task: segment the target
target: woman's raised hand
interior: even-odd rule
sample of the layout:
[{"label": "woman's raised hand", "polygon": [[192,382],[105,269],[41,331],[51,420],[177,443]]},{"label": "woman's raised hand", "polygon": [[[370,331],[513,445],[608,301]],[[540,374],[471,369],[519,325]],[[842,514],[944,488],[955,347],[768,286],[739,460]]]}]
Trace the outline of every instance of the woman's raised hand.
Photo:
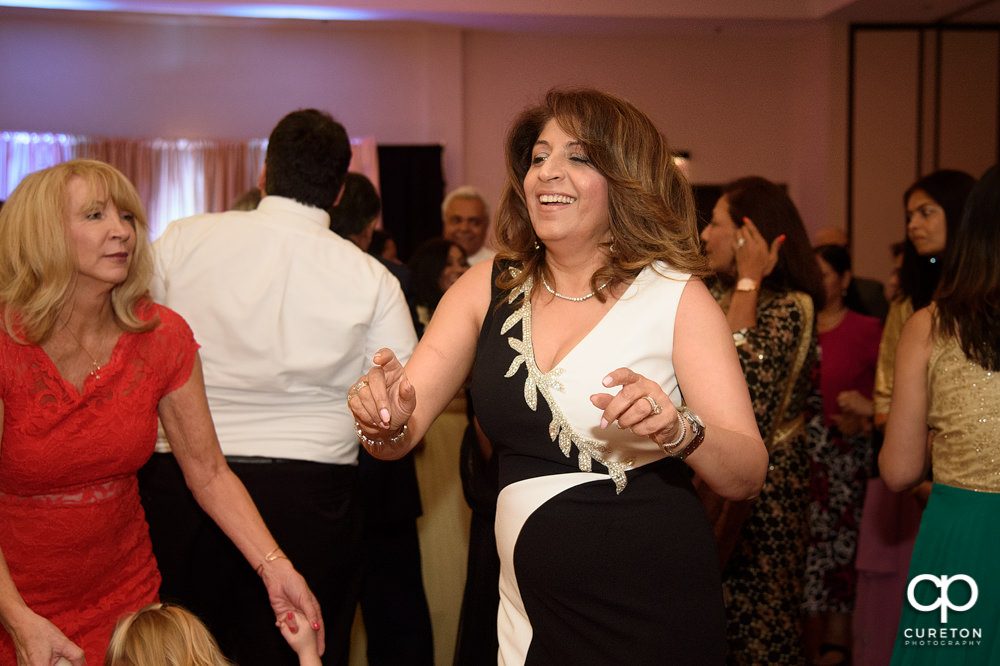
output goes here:
[{"label": "woman's raised hand", "polygon": [[603,411],[601,422],[602,429],[616,422],[619,428],[631,430],[634,434],[648,437],[658,444],[674,441],[681,430],[676,409],[659,384],[627,368],[619,368],[607,375],[602,381],[604,387],[622,386],[621,390],[615,395],[608,393],[598,393],[590,396],[591,403]]},{"label": "woman's raised hand", "polygon": [[735,254],[737,269],[737,277],[742,278],[750,278],[759,283],[772,272],[778,261],[779,250],[785,239],[785,235],[780,235],[769,244],[749,218],[744,217],[742,226],[737,230]]},{"label": "woman's raised hand", "polygon": [[391,350],[384,348],[376,353],[373,359],[375,365],[353,385],[348,394],[348,403],[360,430],[369,438],[380,440],[392,437],[406,424],[416,407],[416,397],[415,390],[408,380],[402,365]]}]

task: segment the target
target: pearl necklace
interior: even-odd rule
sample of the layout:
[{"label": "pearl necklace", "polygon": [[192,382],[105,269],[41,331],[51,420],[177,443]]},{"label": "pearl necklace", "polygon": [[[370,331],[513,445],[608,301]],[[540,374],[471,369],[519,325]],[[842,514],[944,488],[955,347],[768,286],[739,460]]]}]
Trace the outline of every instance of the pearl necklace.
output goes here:
[{"label": "pearl necklace", "polygon": [[576,302],[586,301],[592,297],[598,292],[603,290],[607,286],[609,282],[606,282],[595,290],[586,295],[579,297],[571,297],[563,295],[555,291],[547,282],[543,274],[542,279],[543,287],[551,294],[556,297],[567,301]]}]

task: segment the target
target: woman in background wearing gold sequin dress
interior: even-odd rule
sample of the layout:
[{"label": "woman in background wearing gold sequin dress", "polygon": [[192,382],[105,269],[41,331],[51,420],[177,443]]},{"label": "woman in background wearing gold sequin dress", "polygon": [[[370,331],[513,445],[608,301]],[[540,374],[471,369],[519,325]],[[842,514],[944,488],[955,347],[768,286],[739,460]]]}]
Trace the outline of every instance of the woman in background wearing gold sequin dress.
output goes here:
[{"label": "woman in background wearing gold sequin dress", "polygon": [[[1000,571],[995,563],[1000,546],[1000,345],[1000,172],[995,165],[981,178],[970,195],[964,215],[944,261],[940,282],[932,305],[916,312],[904,326],[897,349],[893,395],[885,443],[879,458],[881,476],[891,490],[900,491],[922,482],[933,464],[934,482],[911,559],[908,586],[893,653],[892,664],[1000,664],[1000,641],[997,636],[999,607],[995,594],[1000,587]],[[932,437],[926,446],[928,429]]]}]

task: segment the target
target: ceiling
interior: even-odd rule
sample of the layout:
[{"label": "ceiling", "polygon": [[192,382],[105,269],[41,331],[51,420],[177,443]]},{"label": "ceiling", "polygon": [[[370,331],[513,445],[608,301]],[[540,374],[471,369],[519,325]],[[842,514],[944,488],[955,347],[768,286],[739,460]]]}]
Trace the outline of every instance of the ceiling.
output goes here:
[{"label": "ceiling", "polygon": [[939,23],[1000,23],[1000,0],[621,0],[612,3],[607,0],[340,0],[335,5],[329,0],[296,0],[287,3],[274,0],[189,0],[174,2],[155,0],[0,0],[0,14],[65,12],[108,13],[155,17],[241,18],[245,20],[405,21],[494,30],[556,30],[561,32],[648,31],[687,23],[733,25],[762,22],[783,23],[806,23],[813,22],[922,24]]}]

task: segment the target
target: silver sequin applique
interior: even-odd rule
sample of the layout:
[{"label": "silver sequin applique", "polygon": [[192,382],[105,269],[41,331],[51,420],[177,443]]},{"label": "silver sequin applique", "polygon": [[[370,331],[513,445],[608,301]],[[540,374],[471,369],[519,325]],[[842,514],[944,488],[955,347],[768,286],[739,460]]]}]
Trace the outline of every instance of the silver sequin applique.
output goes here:
[{"label": "silver sequin applique", "polygon": [[525,402],[532,411],[536,410],[538,393],[542,395],[548,405],[553,417],[549,425],[549,435],[552,442],[557,442],[564,456],[570,457],[572,444],[578,447],[578,466],[581,471],[592,472],[592,460],[606,466],[615,485],[616,492],[620,494],[627,484],[626,471],[632,467],[633,460],[611,461],[604,460],[609,448],[604,442],[582,435],[574,430],[554,399],[552,392],[565,390],[558,377],[562,374],[562,368],[557,367],[543,374],[535,362],[531,340],[531,329],[530,294],[534,281],[529,277],[520,287],[512,292],[508,299],[510,304],[523,295],[522,303],[505,321],[500,332],[503,336],[520,321],[522,325],[522,339],[508,336],[508,344],[517,354],[505,374],[505,378],[512,378],[523,364],[527,372],[523,391]]}]

